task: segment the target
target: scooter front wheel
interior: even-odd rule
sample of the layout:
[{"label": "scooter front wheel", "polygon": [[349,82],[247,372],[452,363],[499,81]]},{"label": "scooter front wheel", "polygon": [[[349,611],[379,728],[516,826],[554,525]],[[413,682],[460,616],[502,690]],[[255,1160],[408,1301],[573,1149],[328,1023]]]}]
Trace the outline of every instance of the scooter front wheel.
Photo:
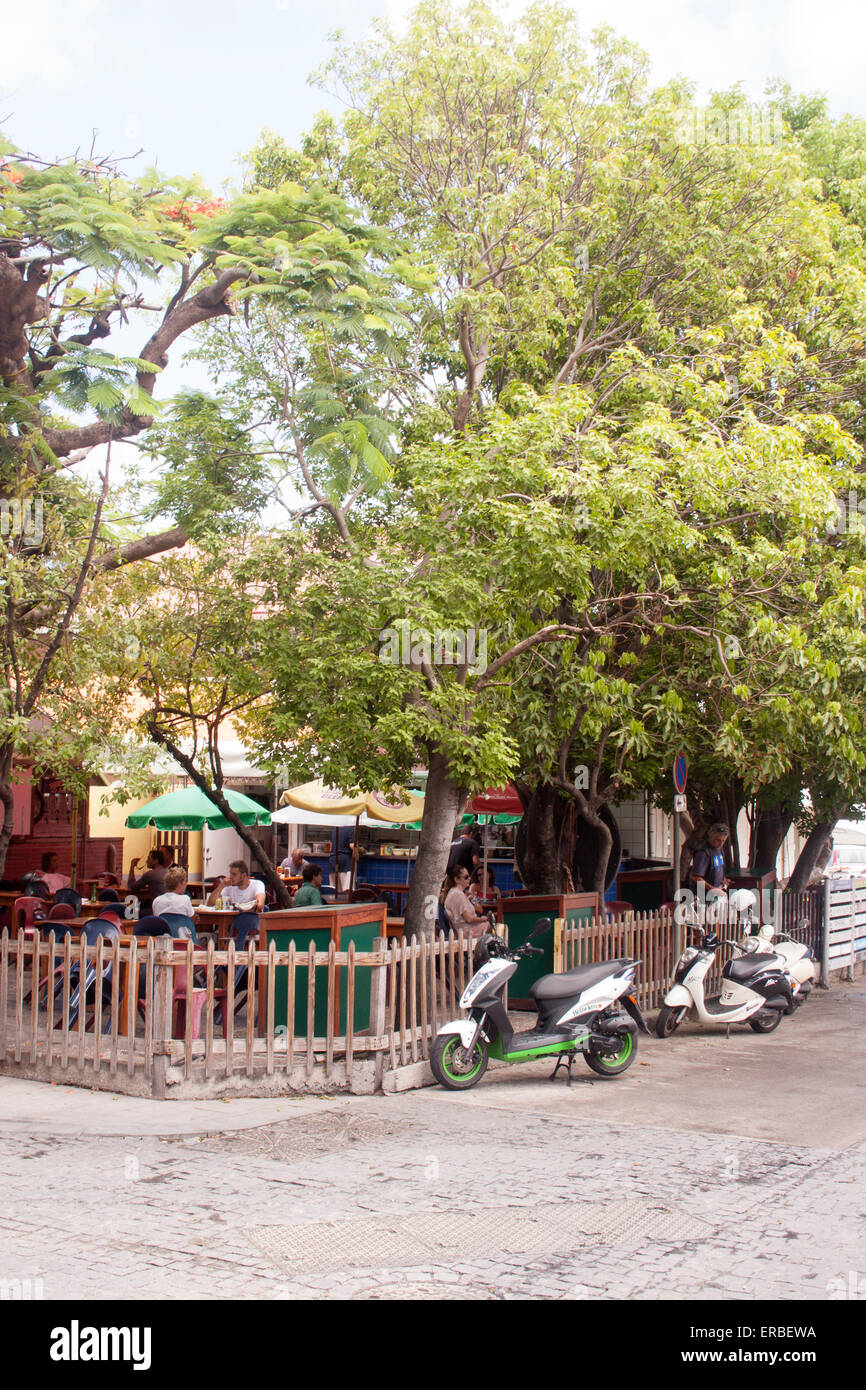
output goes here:
[{"label": "scooter front wheel", "polygon": [[470,1058],[459,1033],[449,1033],[437,1036],[430,1057],[430,1065],[435,1080],[444,1087],[456,1090],[469,1089],[477,1083],[486,1071],[489,1059],[487,1044],[479,1037]]},{"label": "scooter front wheel", "polygon": [[627,1031],[622,1037],[620,1050],[614,1054],[605,1054],[591,1050],[585,1051],[584,1056],[588,1066],[598,1075],[606,1078],[616,1076],[628,1069],[634,1060],[637,1050],[637,1035]]},{"label": "scooter front wheel", "polygon": [[656,1021],[655,1028],[656,1035],[663,1039],[670,1036],[679,1026],[686,1014],[685,1007],[673,1007],[664,1005],[660,1011]]}]

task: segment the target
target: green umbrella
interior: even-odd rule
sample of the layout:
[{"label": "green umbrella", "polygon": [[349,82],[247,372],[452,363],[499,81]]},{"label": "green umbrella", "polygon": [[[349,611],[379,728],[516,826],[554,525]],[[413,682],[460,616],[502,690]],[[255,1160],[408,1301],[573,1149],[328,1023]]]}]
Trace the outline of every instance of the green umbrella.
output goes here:
[{"label": "green umbrella", "polygon": [[[198,787],[188,786],[165,794],[133,812],[126,820],[127,828],[136,829],[154,825],[158,830],[200,831],[206,826],[211,829],[228,829],[232,825],[213,802]],[[231,807],[245,826],[261,825],[266,826],[271,823],[270,812],[255,801],[234,790],[225,790],[223,794]]]}]

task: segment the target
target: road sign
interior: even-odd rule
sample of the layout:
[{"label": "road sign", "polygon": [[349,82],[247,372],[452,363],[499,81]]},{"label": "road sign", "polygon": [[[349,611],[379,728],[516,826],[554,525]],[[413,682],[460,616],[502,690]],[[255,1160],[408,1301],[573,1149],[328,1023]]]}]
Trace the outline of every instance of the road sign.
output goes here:
[{"label": "road sign", "polygon": [[676,794],[674,798],[674,811],[677,813],[685,812],[687,808],[686,798],[684,794]]},{"label": "road sign", "polygon": [[685,756],[681,753],[676,757],[673,772],[673,780],[675,789],[677,793],[682,794],[685,792],[687,783],[687,765]]}]

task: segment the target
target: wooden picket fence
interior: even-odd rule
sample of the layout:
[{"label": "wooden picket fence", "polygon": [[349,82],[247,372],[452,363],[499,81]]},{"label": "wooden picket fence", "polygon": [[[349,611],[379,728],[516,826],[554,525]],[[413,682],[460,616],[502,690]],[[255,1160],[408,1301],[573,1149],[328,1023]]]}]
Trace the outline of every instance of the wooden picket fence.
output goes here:
[{"label": "wooden picket fence", "polygon": [[[158,1097],[210,1094],[263,1094],[328,1089],[370,1093],[380,1088],[384,1072],[427,1060],[440,1024],[460,1014],[459,999],[472,971],[473,940],[467,937],[374,942],[373,950],[299,949],[237,949],[231,939],[224,951],[163,938],[99,938],[94,946],[70,936],[39,938],[0,932],[0,1073],[67,1082]],[[555,924],[554,970],[623,957],[637,958],[636,994],[643,1009],[659,1008],[674,974],[676,931],[672,912],[659,912]],[[708,979],[709,989],[717,988],[728,951],[721,949]],[[720,922],[715,929],[724,942],[741,935],[740,924]],[[784,916],[792,922],[803,915],[793,901]]]},{"label": "wooden picket fence", "polygon": [[384,1069],[429,1056],[430,1040],[443,1018],[459,1013],[458,997],[471,973],[472,940],[464,937],[447,942],[389,943],[380,937],[373,950],[296,948],[257,950],[255,944],[239,952],[231,939],[224,951],[160,938],[99,938],[94,946],[70,936],[39,938],[0,933],[0,1071],[161,1097],[210,1092],[247,1094],[332,1088],[368,1092],[379,1088]]}]

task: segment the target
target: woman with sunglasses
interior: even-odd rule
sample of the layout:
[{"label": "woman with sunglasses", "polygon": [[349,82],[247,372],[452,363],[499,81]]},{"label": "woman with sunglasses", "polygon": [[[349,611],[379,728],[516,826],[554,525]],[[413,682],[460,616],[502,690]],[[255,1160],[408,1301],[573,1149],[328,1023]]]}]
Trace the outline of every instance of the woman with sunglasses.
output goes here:
[{"label": "woman with sunglasses", "polygon": [[468,896],[470,877],[469,870],[459,864],[447,869],[444,890],[444,909],[451,928],[456,933],[462,931],[471,933],[473,937],[481,936],[487,924]]}]

